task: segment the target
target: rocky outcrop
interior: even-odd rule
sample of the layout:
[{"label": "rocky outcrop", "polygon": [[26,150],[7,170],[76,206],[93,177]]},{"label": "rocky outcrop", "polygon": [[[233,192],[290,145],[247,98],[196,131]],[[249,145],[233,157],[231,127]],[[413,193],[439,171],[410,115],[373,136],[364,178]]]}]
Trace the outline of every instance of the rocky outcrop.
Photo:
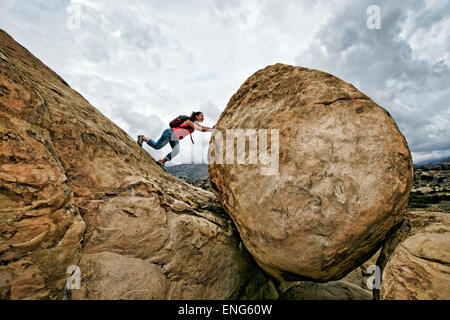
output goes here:
[{"label": "rocky outcrop", "polygon": [[448,213],[420,211],[408,211],[402,223],[390,233],[377,262],[382,271],[381,289],[375,292],[376,299],[405,300],[415,299],[424,300],[435,300],[439,299],[446,300],[450,298],[450,217]]},{"label": "rocky outcrop", "polygon": [[414,185],[411,191],[409,206],[411,208],[422,208],[427,210],[435,211],[450,212],[450,169],[443,169],[445,163],[440,163],[435,165],[423,166],[414,168]]},{"label": "rocky outcrop", "polygon": [[[3,299],[71,298],[76,299],[215,299],[260,298],[271,295],[270,284],[246,251],[231,220],[216,202],[213,194],[191,186],[164,172],[147,152],[138,146],[134,140],[93,107],[56,74],[2,31],[0,31],[0,279],[0,294]],[[74,265],[80,269],[81,289],[64,290],[69,268]]]},{"label": "rocky outcrop", "polygon": [[[349,84],[318,71],[281,65],[270,66],[249,78],[231,100],[216,127],[224,132],[228,128],[279,129],[279,167],[276,175],[261,175],[261,165],[211,164],[211,184],[220,201],[210,192],[189,185],[163,171],[135,141],[94,108],[62,79],[0,30],[0,299],[371,299],[366,286],[368,265],[375,264],[373,258],[361,266],[385,241],[377,263],[383,270],[381,299],[446,299],[450,296],[449,219],[443,212],[412,210],[402,218],[412,181],[410,154],[405,141],[389,114]],[[419,195],[440,196],[438,203],[427,199],[445,212],[448,181],[446,173],[440,168],[429,171],[417,171],[414,190]],[[65,280],[74,276],[73,266],[80,269],[80,289],[67,288]],[[268,272],[278,279],[270,279],[253,260],[251,256]],[[208,181],[190,181],[207,190]]]},{"label": "rocky outcrop", "polygon": [[[406,209],[413,180],[413,172],[411,155],[406,141],[389,113],[351,85],[329,74],[309,69],[277,64],[258,71],[249,78],[232,97],[215,127],[224,136],[216,135],[210,142],[211,163],[209,169],[211,188],[235,223],[246,247],[261,267],[278,280],[310,280],[324,282],[339,279],[371,257],[379,248],[388,231],[400,221]],[[259,129],[258,163],[249,165],[250,140],[247,147],[234,141],[229,129]],[[236,157],[230,161],[227,157],[234,154],[236,149],[247,157],[247,164],[239,164]],[[267,128],[267,139],[260,133]],[[277,131],[279,135],[279,144],[275,138]],[[219,164],[221,155],[226,160]]]},{"label": "rocky outcrop", "polygon": [[34,299],[59,297],[66,280],[66,271],[69,266],[78,264],[81,254],[81,242],[85,225],[80,215],[61,160],[52,141],[50,129],[53,123],[49,110],[49,105],[34,82],[29,79],[15,63],[15,44],[1,32],[0,37],[0,214],[0,299]]}]

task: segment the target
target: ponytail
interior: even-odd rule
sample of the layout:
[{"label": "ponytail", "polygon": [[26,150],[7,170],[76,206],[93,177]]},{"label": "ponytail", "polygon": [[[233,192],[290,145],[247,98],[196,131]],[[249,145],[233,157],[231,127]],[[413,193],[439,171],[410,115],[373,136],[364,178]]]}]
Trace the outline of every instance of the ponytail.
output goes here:
[{"label": "ponytail", "polygon": [[192,122],[196,121],[196,117],[201,114],[203,113],[199,111],[197,112],[192,112],[191,117],[190,115],[189,120],[194,121]]}]

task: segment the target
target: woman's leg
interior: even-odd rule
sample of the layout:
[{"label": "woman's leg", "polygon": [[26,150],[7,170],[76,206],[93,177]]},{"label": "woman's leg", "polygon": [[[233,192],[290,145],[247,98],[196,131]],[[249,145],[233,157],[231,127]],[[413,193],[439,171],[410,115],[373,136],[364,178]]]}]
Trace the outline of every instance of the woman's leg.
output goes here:
[{"label": "woman's leg", "polygon": [[180,145],[178,140],[174,141],[170,141],[170,144],[173,150],[161,161],[164,163],[167,161],[171,161],[174,157],[178,155],[180,151]]},{"label": "woman's leg", "polygon": [[166,145],[171,139],[172,131],[172,129],[166,129],[162,134],[158,141],[156,143],[155,141],[151,139],[147,139],[146,137],[143,138],[144,140],[147,144],[155,149],[160,149]]}]

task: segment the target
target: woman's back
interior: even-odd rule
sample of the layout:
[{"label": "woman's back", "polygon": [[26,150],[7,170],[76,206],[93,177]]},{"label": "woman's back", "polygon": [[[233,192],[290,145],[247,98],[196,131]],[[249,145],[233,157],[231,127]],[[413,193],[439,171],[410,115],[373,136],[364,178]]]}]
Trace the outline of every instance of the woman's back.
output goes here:
[{"label": "woman's back", "polygon": [[189,121],[186,121],[178,127],[172,128],[172,129],[174,133],[177,137],[180,140],[184,138],[186,136],[193,133],[194,132],[194,128],[190,126],[189,126],[185,124]]}]

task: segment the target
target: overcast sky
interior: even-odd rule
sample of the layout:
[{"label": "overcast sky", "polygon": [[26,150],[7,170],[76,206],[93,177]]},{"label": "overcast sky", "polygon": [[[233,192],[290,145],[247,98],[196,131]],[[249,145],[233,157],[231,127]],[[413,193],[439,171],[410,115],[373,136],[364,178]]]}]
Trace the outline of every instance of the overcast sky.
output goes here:
[{"label": "overcast sky", "polygon": [[[260,0],[256,1],[214,0],[153,1],[139,0],[0,0],[0,28],[7,32],[62,77],[92,104],[134,138],[141,133],[156,140],[175,116],[197,110],[205,112],[205,126],[213,126],[231,97],[245,80],[259,69],[279,62],[294,65],[319,69],[333,74],[351,83],[391,113],[408,142],[415,162],[450,155],[450,1],[443,0],[365,1],[298,1]],[[188,137],[181,141],[181,153],[173,160],[174,164],[205,160],[210,134],[197,132],[193,136],[196,143],[193,147]],[[145,147],[158,160],[172,149],[168,145],[160,151]],[[380,13],[377,21],[377,7]]]}]

